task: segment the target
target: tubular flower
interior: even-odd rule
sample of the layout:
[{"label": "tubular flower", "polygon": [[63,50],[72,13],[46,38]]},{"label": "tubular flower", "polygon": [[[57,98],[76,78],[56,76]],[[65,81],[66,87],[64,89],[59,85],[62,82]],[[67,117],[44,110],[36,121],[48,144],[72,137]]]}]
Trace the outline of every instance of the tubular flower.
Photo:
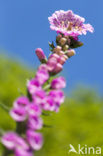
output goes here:
[{"label": "tubular flower", "polygon": [[51,87],[54,89],[58,89],[65,88],[66,84],[66,82],[64,78],[65,77],[59,77],[54,79],[53,79],[51,83]]},{"label": "tubular flower", "polygon": [[60,10],[61,11],[56,11],[52,16],[48,18],[50,23],[50,27],[51,29],[56,31],[65,35],[74,36],[82,35],[82,34],[86,35],[87,31],[92,32],[94,31],[93,27],[89,24],[84,24],[85,20],[84,18],[79,16],[79,15],[74,14],[71,10],[66,11]]},{"label": "tubular flower", "polygon": [[28,130],[26,134],[27,135],[27,139],[32,149],[36,150],[40,150],[43,144],[43,138],[41,134],[37,132],[31,131],[33,130]]}]

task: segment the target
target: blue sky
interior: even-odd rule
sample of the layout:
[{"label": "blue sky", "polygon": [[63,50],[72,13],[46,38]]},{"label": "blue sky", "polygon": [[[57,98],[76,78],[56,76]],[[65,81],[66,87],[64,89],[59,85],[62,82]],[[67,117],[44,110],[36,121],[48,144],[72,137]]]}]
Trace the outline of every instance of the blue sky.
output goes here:
[{"label": "blue sky", "polygon": [[84,42],[84,46],[80,48],[76,49],[77,55],[73,57],[65,64],[63,73],[66,77],[67,81],[67,88],[72,88],[76,86],[76,84],[84,84],[93,87],[97,89],[101,92],[103,92],[103,69],[102,71],[103,63],[103,42],[102,38],[103,32],[103,0],[59,0],[4,0],[0,0],[0,49],[5,50],[8,55],[14,58],[18,58],[22,60],[32,67],[39,65],[39,62],[36,57],[34,52],[35,48],[40,47],[44,50],[46,55],[50,54],[49,53],[48,41],[55,40],[56,33],[50,30],[49,25],[48,18],[54,11],[62,9],[63,10],[73,10],[77,14],[81,16],[85,17],[87,23],[91,23],[95,29],[95,33],[93,34],[88,33],[86,36],[80,36],[80,40]]}]

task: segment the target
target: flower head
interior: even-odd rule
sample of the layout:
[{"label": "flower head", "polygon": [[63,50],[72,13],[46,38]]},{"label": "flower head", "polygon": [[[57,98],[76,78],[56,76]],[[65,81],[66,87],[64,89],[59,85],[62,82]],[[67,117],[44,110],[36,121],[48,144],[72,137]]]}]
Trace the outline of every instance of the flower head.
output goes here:
[{"label": "flower head", "polygon": [[43,144],[43,138],[41,134],[37,132],[35,132],[31,130],[27,130],[26,136],[27,134],[27,139],[32,149],[36,150],[40,150]]},{"label": "flower head", "polygon": [[53,81],[52,79],[51,86],[53,89],[58,89],[65,88],[66,84],[66,82],[64,78],[65,77],[57,77],[59,78],[55,78]]},{"label": "flower head", "polygon": [[93,28],[90,24],[84,24],[85,20],[84,18],[79,16],[75,14],[70,10],[66,11],[60,10],[61,11],[56,11],[52,16],[48,18],[51,25],[50,26],[51,29],[56,31],[65,35],[74,36],[76,36],[84,34],[85,34],[85,36],[87,31],[92,32],[93,32],[94,29]]}]

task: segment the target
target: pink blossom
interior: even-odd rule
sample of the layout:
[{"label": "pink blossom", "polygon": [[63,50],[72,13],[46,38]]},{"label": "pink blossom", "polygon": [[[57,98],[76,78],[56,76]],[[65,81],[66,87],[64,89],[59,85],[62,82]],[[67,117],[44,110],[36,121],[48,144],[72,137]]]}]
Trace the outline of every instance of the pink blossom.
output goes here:
[{"label": "pink blossom", "polygon": [[53,81],[52,79],[51,86],[53,89],[59,89],[67,87],[66,86],[66,82],[64,78],[65,77],[57,77],[59,78],[55,78]]},{"label": "pink blossom", "polygon": [[37,132],[35,132],[31,130],[27,130],[26,136],[27,134],[27,140],[29,143],[32,149],[36,150],[40,150],[43,144],[43,138],[41,134]]},{"label": "pink blossom", "polygon": [[27,97],[23,96],[18,98],[14,101],[14,107],[16,108],[21,107],[22,108],[26,107],[29,103],[29,101]]},{"label": "pink blossom", "polygon": [[46,96],[44,100],[42,101],[41,106],[43,110],[48,111],[54,111],[55,109],[55,104],[53,98],[49,96]]},{"label": "pink blossom", "polygon": [[28,110],[27,111],[29,116],[33,115],[36,116],[40,116],[42,112],[41,107],[40,109],[40,105],[36,104],[32,102],[32,104],[31,102],[28,106]]},{"label": "pink blossom", "polygon": [[29,116],[28,123],[28,128],[32,129],[33,130],[38,130],[42,128],[43,124],[43,122],[41,118],[37,116],[31,115],[33,116]]},{"label": "pink blossom", "polygon": [[14,132],[8,132],[6,133],[5,133],[1,140],[2,142],[8,149],[13,150],[17,148],[21,148],[25,150],[29,149],[29,147],[25,140],[19,136],[17,136],[19,135]]},{"label": "pink blossom", "polygon": [[49,73],[45,70],[41,70],[39,69],[36,74],[35,79],[40,83],[38,84],[43,85],[49,78]]},{"label": "pink blossom", "polygon": [[25,108],[18,107],[16,108],[12,108],[10,112],[11,117],[16,121],[20,122],[26,120],[27,114],[27,112]]},{"label": "pink blossom", "polygon": [[76,36],[84,34],[86,35],[87,31],[93,32],[94,31],[93,27],[89,24],[84,24],[85,20],[84,18],[79,16],[75,14],[70,10],[66,11],[60,10],[61,11],[56,11],[52,16],[48,18],[50,23],[50,27],[51,29],[56,31],[65,35],[74,36]]},{"label": "pink blossom", "polygon": [[41,86],[37,79],[33,78],[35,79],[32,79],[27,82],[27,86],[29,93],[34,94],[37,90],[41,90]]},{"label": "pink blossom", "polygon": [[64,94],[64,92],[60,90],[53,90],[49,92],[48,96],[50,96],[53,100],[55,103],[59,103],[60,104],[64,102],[64,97],[65,99]]},{"label": "pink blossom", "polygon": [[17,136],[14,132],[9,132],[5,134],[4,134],[1,139],[1,143],[2,142],[4,146],[7,146],[5,147],[11,150],[13,150],[15,147],[15,140]]},{"label": "pink blossom", "polygon": [[21,148],[16,148],[14,153],[15,155],[16,156],[34,156],[33,151],[31,149],[25,150]]}]

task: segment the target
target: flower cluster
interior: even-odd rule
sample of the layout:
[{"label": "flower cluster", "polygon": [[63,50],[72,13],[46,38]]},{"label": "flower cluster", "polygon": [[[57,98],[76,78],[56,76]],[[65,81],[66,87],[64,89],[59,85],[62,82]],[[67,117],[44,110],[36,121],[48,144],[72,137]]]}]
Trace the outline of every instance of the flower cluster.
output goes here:
[{"label": "flower cluster", "polygon": [[[11,131],[4,134],[1,140],[3,144],[9,151],[13,151],[15,156],[33,156],[33,152],[37,150],[40,150],[43,144],[43,138],[42,134],[38,131],[44,126],[43,121],[41,117],[43,115],[43,111],[51,111],[58,112],[61,105],[64,101],[64,94],[62,90],[61,89],[66,87],[66,83],[64,77],[60,76],[53,79],[52,77],[62,71],[64,63],[71,57],[75,55],[75,50],[73,49],[84,45],[79,41],[78,36],[84,34],[88,31],[93,32],[93,27],[89,24],[84,24],[85,19],[77,15],[73,14],[73,12],[69,10],[70,11],[56,11],[49,19],[51,25],[51,29],[55,30],[59,33],[56,38],[56,46],[52,41],[52,44],[49,44],[51,52],[52,52],[47,59],[42,49],[41,48],[37,48],[35,52],[41,63],[41,64],[38,68],[34,78],[31,79],[27,81],[27,94],[26,96],[22,96],[16,99],[13,104],[13,108],[10,111],[10,115],[17,123],[17,127],[16,132],[11,132]],[[23,126],[23,127],[22,131],[21,129],[21,122]]]},{"label": "flower cluster", "polygon": [[[6,133],[3,137],[2,139],[2,143],[10,150],[13,150],[16,156],[30,156],[32,155],[32,151],[39,150],[42,146],[43,142],[43,138],[41,133],[35,131],[42,129],[41,128],[43,127],[43,122],[41,117],[43,110],[48,111],[54,111],[58,112],[60,106],[64,101],[64,94],[61,88],[64,88],[66,85],[65,79],[62,77],[60,77],[53,79],[49,85],[49,90],[46,91],[45,83],[48,81],[49,81],[51,71],[49,67],[54,68],[54,66],[46,64],[41,64],[43,65],[40,65],[36,73],[35,77],[27,82],[27,88],[29,96],[30,97],[24,96],[22,96],[18,98],[14,101],[13,107],[10,112],[11,117],[18,123],[27,121],[26,122],[24,125],[25,127],[25,134],[26,132],[25,138],[20,137],[17,133],[11,132]],[[42,50],[40,49],[39,49],[40,51]],[[21,151],[21,155],[20,153]]]}]

